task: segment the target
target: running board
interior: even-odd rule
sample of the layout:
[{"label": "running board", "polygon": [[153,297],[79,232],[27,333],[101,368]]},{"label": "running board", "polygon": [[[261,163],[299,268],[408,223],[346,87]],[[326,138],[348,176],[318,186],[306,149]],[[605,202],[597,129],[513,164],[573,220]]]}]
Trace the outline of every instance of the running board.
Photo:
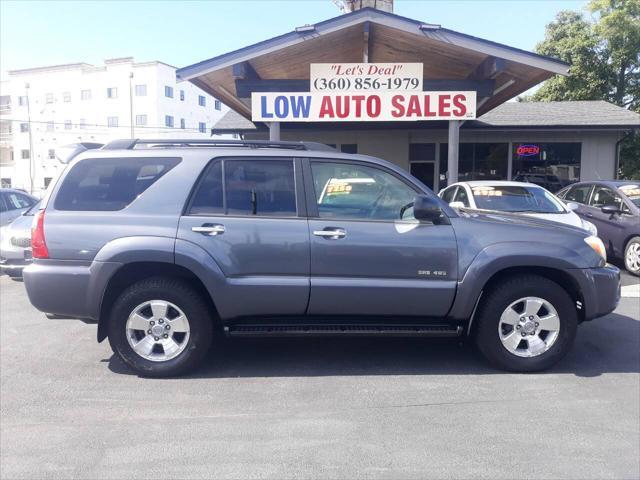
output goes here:
[{"label": "running board", "polygon": [[463,326],[454,327],[445,325],[235,325],[224,327],[225,335],[233,337],[291,337],[314,336],[350,336],[415,337],[456,337],[463,334]]}]

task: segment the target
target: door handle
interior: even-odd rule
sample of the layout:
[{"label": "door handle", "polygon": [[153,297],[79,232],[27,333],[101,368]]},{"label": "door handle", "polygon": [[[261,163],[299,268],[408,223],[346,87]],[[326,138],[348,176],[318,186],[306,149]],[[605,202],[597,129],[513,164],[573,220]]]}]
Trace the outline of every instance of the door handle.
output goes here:
[{"label": "door handle", "polygon": [[201,226],[195,226],[191,228],[193,232],[204,234],[202,235],[214,236],[222,234],[225,232],[225,226],[221,224],[204,224]]},{"label": "door handle", "polygon": [[590,213],[586,213],[585,216],[587,216],[589,218],[593,218],[593,214]]},{"label": "door handle", "polygon": [[346,236],[346,231],[341,228],[336,228],[328,227],[322,230],[317,230],[313,231],[313,235],[329,239],[334,239],[332,240],[343,238]]}]

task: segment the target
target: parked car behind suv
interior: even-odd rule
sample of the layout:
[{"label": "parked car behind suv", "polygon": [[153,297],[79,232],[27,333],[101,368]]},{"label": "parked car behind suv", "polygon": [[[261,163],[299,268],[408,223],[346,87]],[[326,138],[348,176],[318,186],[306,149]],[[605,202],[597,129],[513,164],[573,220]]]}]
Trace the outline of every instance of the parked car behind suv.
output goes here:
[{"label": "parked car behind suv", "polygon": [[580,206],[576,210],[577,214],[596,225],[599,236],[603,241],[611,257],[624,260],[625,268],[634,275],[640,276],[640,181],[596,181],[575,183],[559,192],[558,196],[567,201],[576,203]]},{"label": "parked car behind suv", "polygon": [[32,238],[34,262],[23,273],[30,301],[43,312],[97,321],[99,342],[107,337],[115,354],[142,376],[167,376],[185,373],[201,363],[217,331],[231,336],[388,335],[470,337],[493,364],[509,371],[529,372],[551,367],[571,348],[578,324],[613,311],[619,299],[619,271],[606,264],[603,242],[580,229],[508,214],[459,214],[408,173],[387,161],[361,155],[347,155],[325,146],[299,143],[136,140],[115,142],[79,155],[50,190],[35,220]]},{"label": "parked car behind suv", "polygon": [[36,203],[38,199],[21,190],[6,188],[0,188],[0,226],[6,225],[10,223],[19,216]]},{"label": "parked car behind suv", "polygon": [[597,228],[591,223],[581,218],[572,211],[580,206],[571,203],[566,205],[552,193],[540,186],[535,184],[511,181],[471,181],[456,183],[442,190],[438,195],[455,208],[467,208],[486,211],[499,211],[520,214],[537,218],[541,218],[581,228],[593,235],[597,235]]},{"label": "parked car behind suv", "polygon": [[32,223],[35,213],[39,211],[40,202],[38,201],[9,224],[0,227],[0,272],[5,273],[11,277],[16,278],[22,277],[22,272],[25,266],[32,262],[31,247],[31,229]]}]

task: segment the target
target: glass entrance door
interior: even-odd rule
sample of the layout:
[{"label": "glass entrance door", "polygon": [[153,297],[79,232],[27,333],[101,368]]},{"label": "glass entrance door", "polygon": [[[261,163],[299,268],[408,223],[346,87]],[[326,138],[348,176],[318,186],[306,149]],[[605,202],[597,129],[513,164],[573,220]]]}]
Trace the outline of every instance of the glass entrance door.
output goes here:
[{"label": "glass entrance door", "polygon": [[438,192],[437,187],[435,182],[436,178],[436,161],[414,161],[410,163],[410,173],[421,181],[426,185],[437,193]]}]

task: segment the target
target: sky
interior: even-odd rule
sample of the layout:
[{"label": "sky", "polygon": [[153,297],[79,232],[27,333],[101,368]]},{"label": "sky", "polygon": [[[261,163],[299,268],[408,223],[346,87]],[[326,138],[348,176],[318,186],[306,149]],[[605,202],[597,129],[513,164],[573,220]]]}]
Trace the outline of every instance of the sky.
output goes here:
[{"label": "sky", "polygon": [[[102,64],[104,59],[133,56],[136,61],[159,60],[177,67],[183,67],[290,31],[299,26],[324,20],[341,14],[332,0],[272,0],[130,1],[119,0],[101,1],[54,1],[0,0],[0,75],[5,79],[7,70],[80,62]],[[544,28],[560,10],[582,10],[587,0],[395,0],[395,13],[425,22],[438,24],[450,29],[527,50],[534,50],[536,43],[544,39]]]}]

